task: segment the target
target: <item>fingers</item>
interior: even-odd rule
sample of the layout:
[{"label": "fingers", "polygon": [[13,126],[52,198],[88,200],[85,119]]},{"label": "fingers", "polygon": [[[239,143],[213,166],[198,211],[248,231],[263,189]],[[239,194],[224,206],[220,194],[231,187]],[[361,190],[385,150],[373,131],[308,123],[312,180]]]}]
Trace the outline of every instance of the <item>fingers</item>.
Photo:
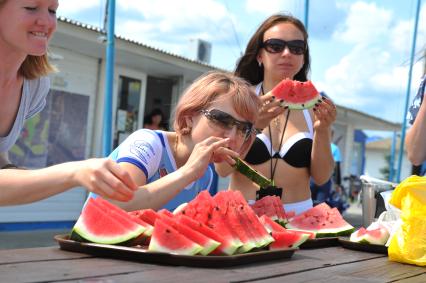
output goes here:
[{"label": "fingers", "polygon": [[323,126],[328,126],[335,121],[337,114],[336,106],[334,104],[331,100],[324,97],[323,96],[323,100],[315,105],[314,109],[313,109],[316,121],[317,120],[319,120],[326,125]]},{"label": "fingers", "polygon": [[102,178],[98,178],[94,184],[88,189],[100,196],[111,199],[124,202],[131,200],[133,196],[133,192],[123,186],[123,183],[121,182],[111,174],[109,176],[105,176]]}]

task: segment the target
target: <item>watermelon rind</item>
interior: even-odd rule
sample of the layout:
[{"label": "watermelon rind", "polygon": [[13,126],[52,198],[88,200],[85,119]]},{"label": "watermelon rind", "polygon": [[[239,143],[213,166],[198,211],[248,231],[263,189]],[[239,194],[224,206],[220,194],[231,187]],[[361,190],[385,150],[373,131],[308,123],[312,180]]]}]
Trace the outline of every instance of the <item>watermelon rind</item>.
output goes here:
[{"label": "watermelon rind", "polygon": [[[368,244],[385,245],[389,237],[389,233],[386,229],[382,228],[378,228],[373,230],[369,230],[362,227],[358,230],[354,232],[351,234],[349,239],[350,241],[359,243]],[[379,236],[374,236],[370,233],[378,233],[381,235]],[[372,231],[377,230],[374,232]]]},{"label": "watermelon rind", "polygon": [[347,236],[351,234],[355,229],[352,225],[348,224],[344,226],[342,226],[338,228],[334,228],[314,229],[302,229],[287,222],[286,227],[287,229],[292,230],[304,232],[310,232],[314,233],[316,238],[332,237],[343,236]]}]

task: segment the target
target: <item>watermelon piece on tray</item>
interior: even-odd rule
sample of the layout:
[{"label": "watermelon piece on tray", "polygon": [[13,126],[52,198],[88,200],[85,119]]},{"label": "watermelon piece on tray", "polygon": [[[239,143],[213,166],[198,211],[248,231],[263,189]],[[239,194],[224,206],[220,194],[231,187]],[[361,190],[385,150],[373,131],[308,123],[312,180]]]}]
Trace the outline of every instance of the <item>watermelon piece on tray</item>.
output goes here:
[{"label": "watermelon piece on tray", "polygon": [[267,215],[269,217],[273,220],[281,224],[282,225],[286,225],[284,224],[288,222],[287,221],[286,213],[281,202],[281,199],[277,196],[266,196],[258,200],[252,205],[251,206],[252,208],[259,217],[263,215]]},{"label": "watermelon piece on tray", "polygon": [[274,242],[270,244],[269,248],[270,250],[283,249],[297,248],[299,246],[307,240],[309,236],[306,234],[295,231],[285,230],[287,231],[281,232],[272,232],[272,237],[274,238]]},{"label": "watermelon piece on tray", "polygon": [[143,233],[145,229],[140,225],[133,221],[124,217],[117,211],[118,207],[114,208],[106,209],[97,203],[94,198],[89,198],[81,214],[72,230],[70,238],[73,240],[82,241],[86,241],[103,244],[124,244],[131,240],[135,239]]},{"label": "watermelon piece on tray", "polygon": [[307,109],[312,107],[321,100],[321,96],[314,86],[311,81],[302,82],[288,79],[284,79],[277,85],[272,89],[272,93],[276,98],[285,101],[282,103],[290,109],[294,109],[298,110],[303,109]]},{"label": "watermelon piece on tray", "polygon": [[324,237],[334,237],[342,235],[350,235],[354,229],[354,227],[345,221],[339,211],[335,208],[330,208],[326,203],[322,203],[300,214],[295,216],[286,224],[286,228],[295,230],[311,232],[315,233],[317,238]]},{"label": "watermelon piece on tray", "polygon": [[184,236],[171,226],[166,224],[162,219],[157,219],[155,222],[154,231],[151,237],[151,240],[148,249],[150,251],[169,253],[181,255],[194,255],[198,253],[204,249],[201,246]]},{"label": "watermelon piece on tray", "polygon": [[387,229],[383,227],[379,227],[374,229],[366,229],[362,226],[360,229],[352,233],[350,237],[350,241],[354,242],[371,244],[384,245],[385,245],[388,240],[389,236],[389,233]]},{"label": "watermelon piece on tray", "polygon": [[203,248],[199,253],[203,255],[207,255],[217,248],[221,243],[214,240],[184,224],[180,223],[175,219],[165,214],[159,214],[159,218],[167,224],[175,229],[183,235],[194,242],[198,244]]}]

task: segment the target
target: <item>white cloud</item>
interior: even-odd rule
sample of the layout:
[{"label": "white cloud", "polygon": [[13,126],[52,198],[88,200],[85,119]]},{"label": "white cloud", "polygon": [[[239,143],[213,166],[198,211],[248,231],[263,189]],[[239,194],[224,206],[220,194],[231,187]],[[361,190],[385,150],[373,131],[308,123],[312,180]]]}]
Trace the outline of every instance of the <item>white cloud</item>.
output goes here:
[{"label": "white cloud", "polygon": [[374,3],[357,2],[350,6],[350,9],[346,21],[342,29],[336,31],[334,35],[335,39],[350,43],[367,43],[376,42],[382,38],[388,32],[393,16],[392,12],[386,9],[380,8]]},{"label": "white cloud", "polygon": [[[78,14],[78,13],[91,8],[97,7],[101,4],[99,0],[59,0],[59,4],[58,13],[61,15],[65,15],[65,16],[74,14]],[[105,1],[100,1],[103,2]]]},{"label": "white cloud", "polygon": [[[392,11],[379,7],[373,3],[357,2],[348,7],[348,15],[343,27],[334,34],[335,41],[352,45],[348,53],[340,59],[337,63],[326,70],[323,81],[318,83],[319,88],[329,93],[336,103],[362,110],[375,109],[371,114],[376,115],[382,114],[383,118],[393,120],[402,115],[402,110],[395,106],[404,100],[407,84],[413,24],[413,18],[409,21],[403,20],[395,21]],[[423,71],[423,63],[419,62],[413,66],[412,83],[412,92],[416,90]],[[418,51],[424,45],[426,28],[421,19],[419,23],[418,44]],[[426,15],[426,5],[424,5],[420,19]]]}]

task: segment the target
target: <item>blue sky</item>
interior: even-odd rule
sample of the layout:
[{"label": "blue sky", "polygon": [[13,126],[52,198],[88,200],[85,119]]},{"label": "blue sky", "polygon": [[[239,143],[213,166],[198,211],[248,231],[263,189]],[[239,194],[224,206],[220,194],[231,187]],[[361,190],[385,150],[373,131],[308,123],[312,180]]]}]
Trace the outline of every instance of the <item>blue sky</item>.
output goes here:
[{"label": "blue sky", "polygon": [[[320,91],[324,91],[338,104],[395,122],[401,122],[405,100],[411,46],[415,13],[416,0],[373,1],[327,0],[310,0],[308,27],[312,61],[311,79]],[[275,12],[287,12],[303,20],[304,16],[304,0],[179,0],[116,0],[116,34],[180,55],[191,57],[189,52],[192,40],[199,38],[212,42],[212,65],[228,70],[233,70],[236,62],[250,37],[264,19]],[[102,25],[105,0],[60,0],[59,15],[96,26]],[[421,57],[426,47],[426,2],[422,1],[416,48],[416,60]],[[417,60],[413,70],[412,98],[417,88],[425,66],[424,60]]]}]

